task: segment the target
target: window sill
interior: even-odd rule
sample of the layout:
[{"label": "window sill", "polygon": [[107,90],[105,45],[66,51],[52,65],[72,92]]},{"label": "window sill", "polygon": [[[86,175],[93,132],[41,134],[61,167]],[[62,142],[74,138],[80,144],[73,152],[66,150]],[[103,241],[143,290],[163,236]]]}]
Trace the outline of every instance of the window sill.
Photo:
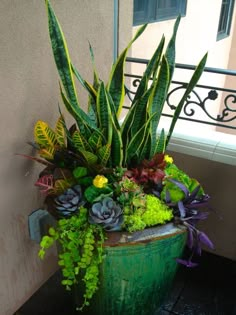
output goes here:
[{"label": "window sill", "polygon": [[234,135],[212,131],[207,133],[207,138],[206,136],[206,132],[201,134],[196,135],[192,134],[174,133],[168,146],[168,150],[198,157],[202,158],[231,165],[236,165],[236,136]]}]

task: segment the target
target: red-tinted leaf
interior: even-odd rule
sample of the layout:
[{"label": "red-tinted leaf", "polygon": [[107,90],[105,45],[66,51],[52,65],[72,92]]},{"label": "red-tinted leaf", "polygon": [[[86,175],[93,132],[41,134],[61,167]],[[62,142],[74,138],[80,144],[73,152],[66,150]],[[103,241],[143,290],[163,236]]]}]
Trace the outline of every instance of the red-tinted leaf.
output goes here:
[{"label": "red-tinted leaf", "polygon": [[47,195],[54,192],[54,186],[53,175],[45,175],[41,177],[40,177],[38,181],[35,184],[35,186],[38,186],[41,192]]}]

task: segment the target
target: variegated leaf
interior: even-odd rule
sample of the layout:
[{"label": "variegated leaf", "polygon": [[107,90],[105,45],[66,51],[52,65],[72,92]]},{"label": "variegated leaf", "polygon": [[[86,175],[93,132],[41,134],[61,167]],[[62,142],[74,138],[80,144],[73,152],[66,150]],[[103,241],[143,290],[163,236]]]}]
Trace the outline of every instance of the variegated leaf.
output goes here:
[{"label": "variegated leaf", "polygon": [[48,160],[53,160],[54,158],[55,152],[55,148],[50,146],[49,146],[45,148],[43,148],[40,150],[39,151],[39,155],[44,158]]},{"label": "variegated leaf", "polygon": [[99,163],[104,166],[106,166],[107,163],[109,159],[111,152],[111,145],[108,144],[103,146],[98,150],[98,153]]},{"label": "variegated leaf", "polygon": [[80,152],[83,156],[86,161],[87,164],[90,165],[96,164],[98,160],[98,157],[94,154],[88,151],[82,150],[80,150]]},{"label": "variegated leaf", "polygon": [[47,123],[44,122],[39,120],[35,125],[34,130],[34,138],[36,143],[40,145],[42,148],[50,146],[54,147],[57,143],[57,140],[55,132],[49,127]]},{"label": "variegated leaf", "polygon": [[91,147],[97,151],[97,149],[99,149],[102,145],[102,135],[99,133],[95,131],[94,131],[90,137],[88,141]]},{"label": "variegated leaf", "polygon": [[123,104],[125,94],[124,79],[124,65],[126,57],[128,50],[134,41],[142,34],[145,29],[147,25],[147,23],[139,28],[135,35],[128,45],[120,55],[114,65],[113,65],[110,77],[108,84],[108,90],[114,102],[115,108],[117,115],[118,118],[120,114]]},{"label": "variegated leaf", "polygon": [[166,142],[165,132],[163,128],[161,131],[161,133],[158,139],[157,140],[157,141],[154,154],[159,153],[163,153],[165,152]]},{"label": "variegated leaf", "polygon": [[82,149],[83,150],[87,151],[91,151],[91,152],[93,151],[91,147],[87,141],[80,132],[76,130],[73,134],[72,139],[74,147],[79,151]]},{"label": "variegated leaf", "polygon": [[45,175],[41,177],[40,177],[36,183],[35,182],[35,186],[38,186],[41,192],[47,195],[54,193],[54,184],[53,175]]},{"label": "variegated leaf", "polygon": [[65,124],[64,117],[61,115],[58,120],[56,124],[55,130],[56,136],[57,141],[58,143],[61,147],[65,147],[66,143],[65,142],[66,137],[65,128]]},{"label": "variegated leaf", "polygon": [[53,10],[49,0],[45,0],[48,16],[49,35],[50,35],[52,49],[54,56],[55,62],[68,99],[69,99],[71,106],[76,110],[79,106],[73,75],[72,71],[71,66],[70,58],[66,41],[62,30],[58,20]]},{"label": "variegated leaf", "polygon": [[109,98],[103,82],[102,81],[98,91],[97,100],[97,105],[96,103],[98,116],[99,128],[100,130],[104,130],[104,133],[103,133],[107,143],[111,144],[112,138],[112,134],[111,115],[111,110],[109,100]]},{"label": "variegated leaf", "polygon": [[72,181],[71,180],[63,179],[59,179],[55,181],[54,188],[56,194],[60,194],[67,190],[67,189],[71,187],[72,183]]}]

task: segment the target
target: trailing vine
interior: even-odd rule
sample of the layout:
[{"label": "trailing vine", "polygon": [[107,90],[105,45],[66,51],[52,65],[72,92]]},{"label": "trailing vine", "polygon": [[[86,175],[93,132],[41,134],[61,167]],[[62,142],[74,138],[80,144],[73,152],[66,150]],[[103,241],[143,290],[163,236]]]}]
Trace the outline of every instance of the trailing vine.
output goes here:
[{"label": "trailing vine", "polygon": [[49,229],[49,235],[44,236],[40,244],[41,248],[39,252],[39,257],[43,260],[46,250],[56,242],[59,248],[59,259],[58,263],[62,270],[63,279],[62,283],[66,288],[68,290],[82,278],[85,287],[83,297],[84,301],[80,309],[83,309],[84,305],[89,305],[89,302],[98,288],[99,280],[99,266],[103,259],[103,244],[105,240],[105,234],[103,229],[97,225],[92,225],[87,222],[87,208],[81,207],[78,215],[69,218],[59,220],[57,226]]}]

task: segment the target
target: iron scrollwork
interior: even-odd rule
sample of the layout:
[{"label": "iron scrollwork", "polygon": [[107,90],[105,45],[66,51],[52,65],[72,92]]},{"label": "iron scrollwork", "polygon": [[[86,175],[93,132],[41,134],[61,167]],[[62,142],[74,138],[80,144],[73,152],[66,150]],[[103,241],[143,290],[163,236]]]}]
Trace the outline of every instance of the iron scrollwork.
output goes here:
[{"label": "iron scrollwork", "polygon": [[[232,90],[214,87],[199,85],[192,92],[187,98],[183,107],[183,111],[181,112],[185,115],[185,119],[183,116],[179,117],[186,120],[189,116],[189,120],[217,126],[225,126],[228,128],[236,129],[236,126],[222,125],[229,122],[236,121],[236,112],[236,106],[231,106],[236,104],[236,91]],[[186,90],[187,84],[182,82],[173,81],[172,83],[179,86],[173,88],[168,94],[166,102],[171,111],[175,111],[176,107],[170,99],[174,99],[174,95],[182,91]],[[221,112],[214,116],[210,112],[209,105],[209,101],[213,101],[217,100],[219,95],[218,91],[224,92],[222,95],[223,100],[224,108],[220,108]],[[129,77],[132,77],[132,89],[128,89],[126,86],[126,94],[131,102],[140,83],[140,79],[141,78],[129,75]],[[210,119],[206,120],[202,120],[194,119],[194,115],[196,115],[196,109],[199,108]],[[204,90],[209,90],[206,97],[201,96],[205,93],[201,90],[201,95],[197,91],[199,87]],[[228,94],[225,95],[226,91]]]}]

